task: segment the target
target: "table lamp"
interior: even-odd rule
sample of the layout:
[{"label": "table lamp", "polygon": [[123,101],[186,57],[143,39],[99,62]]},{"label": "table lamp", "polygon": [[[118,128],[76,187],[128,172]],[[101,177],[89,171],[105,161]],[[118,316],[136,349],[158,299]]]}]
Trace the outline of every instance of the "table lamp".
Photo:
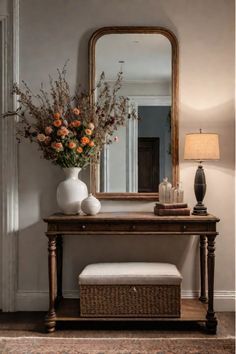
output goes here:
[{"label": "table lamp", "polygon": [[219,147],[219,139],[218,134],[212,133],[202,133],[201,128],[199,133],[192,133],[186,134],[185,140],[184,157],[185,160],[194,160],[200,163],[196,172],[194,183],[194,190],[197,201],[192,213],[194,215],[208,215],[206,206],[204,206],[203,201],[205,195],[206,189],[206,182],[204,170],[202,164],[203,161],[208,160],[217,160],[220,158]]}]

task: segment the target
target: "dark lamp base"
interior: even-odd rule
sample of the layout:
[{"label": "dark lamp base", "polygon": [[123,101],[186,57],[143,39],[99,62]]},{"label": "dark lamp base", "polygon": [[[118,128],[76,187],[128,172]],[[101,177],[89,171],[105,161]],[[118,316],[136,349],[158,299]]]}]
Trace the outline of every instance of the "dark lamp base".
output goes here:
[{"label": "dark lamp base", "polygon": [[202,204],[196,204],[194,208],[193,209],[192,215],[202,215],[200,216],[206,215],[204,216],[208,215],[207,208]]},{"label": "dark lamp base", "polygon": [[194,190],[197,202],[197,203],[193,209],[193,210],[192,214],[195,215],[202,215],[200,216],[208,215],[207,210],[208,209],[204,206],[203,201],[205,195],[206,189],[206,182],[204,170],[202,166],[203,165],[199,165],[195,175],[194,186]]}]

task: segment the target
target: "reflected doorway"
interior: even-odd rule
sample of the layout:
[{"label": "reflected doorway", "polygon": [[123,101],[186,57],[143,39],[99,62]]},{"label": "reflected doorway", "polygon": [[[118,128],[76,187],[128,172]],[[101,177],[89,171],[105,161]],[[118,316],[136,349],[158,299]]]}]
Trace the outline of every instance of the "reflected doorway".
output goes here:
[{"label": "reflected doorway", "polygon": [[138,192],[143,193],[153,193],[158,192],[159,178],[159,138],[145,138],[139,137],[138,140]]}]

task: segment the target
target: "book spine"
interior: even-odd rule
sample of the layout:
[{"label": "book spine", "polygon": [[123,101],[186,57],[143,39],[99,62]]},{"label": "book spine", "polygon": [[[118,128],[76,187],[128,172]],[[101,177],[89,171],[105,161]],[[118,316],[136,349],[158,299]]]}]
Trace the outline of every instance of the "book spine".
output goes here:
[{"label": "book spine", "polygon": [[175,209],[163,209],[155,208],[154,211],[155,215],[164,216],[189,216],[190,214],[190,210],[189,208]]},{"label": "book spine", "polygon": [[188,208],[188,207],[187,203],[176,203],[170,204],[156,203],[156,207],[160,209],[177,209]]}]

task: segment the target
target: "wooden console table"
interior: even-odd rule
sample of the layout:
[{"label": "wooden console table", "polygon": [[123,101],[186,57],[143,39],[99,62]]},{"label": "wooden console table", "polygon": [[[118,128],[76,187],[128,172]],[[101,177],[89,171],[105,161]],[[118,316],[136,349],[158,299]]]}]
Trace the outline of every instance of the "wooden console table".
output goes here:
[{"label": "wooden console table", "polygon": [[[217,327],[217,320],[214,310],[214,283],[215,249],[216,224],[220,220],[212,215],[204,216],[194,216],[160,217],[156,216],[152,213],[142,213],[138,212],[130,213],[113,213],[102,213],[95,216],[70,216],[59,214],[55,214],[43,220],[47,223],[48,251],[49,289],[49,310],[45,320],[46,328],[48,332],[54,332],[57,321],[149,321],[188,321],[205,322],[207,330],[215,335]],[[187,235],[195,235],[200,237],[200,272],[201,280],[200,299],[190,300],[183,299],[181,306],[181,318],[167,318],[90,318],[80,317],[78,299],[63,299],[62,282],[63,250],[63,236],[67,237],[70,235],[83,235],[141,235],[144,237],[147,235]],[[207,267],[208,290],[208,302],[206,291],[206,269]]]}]

